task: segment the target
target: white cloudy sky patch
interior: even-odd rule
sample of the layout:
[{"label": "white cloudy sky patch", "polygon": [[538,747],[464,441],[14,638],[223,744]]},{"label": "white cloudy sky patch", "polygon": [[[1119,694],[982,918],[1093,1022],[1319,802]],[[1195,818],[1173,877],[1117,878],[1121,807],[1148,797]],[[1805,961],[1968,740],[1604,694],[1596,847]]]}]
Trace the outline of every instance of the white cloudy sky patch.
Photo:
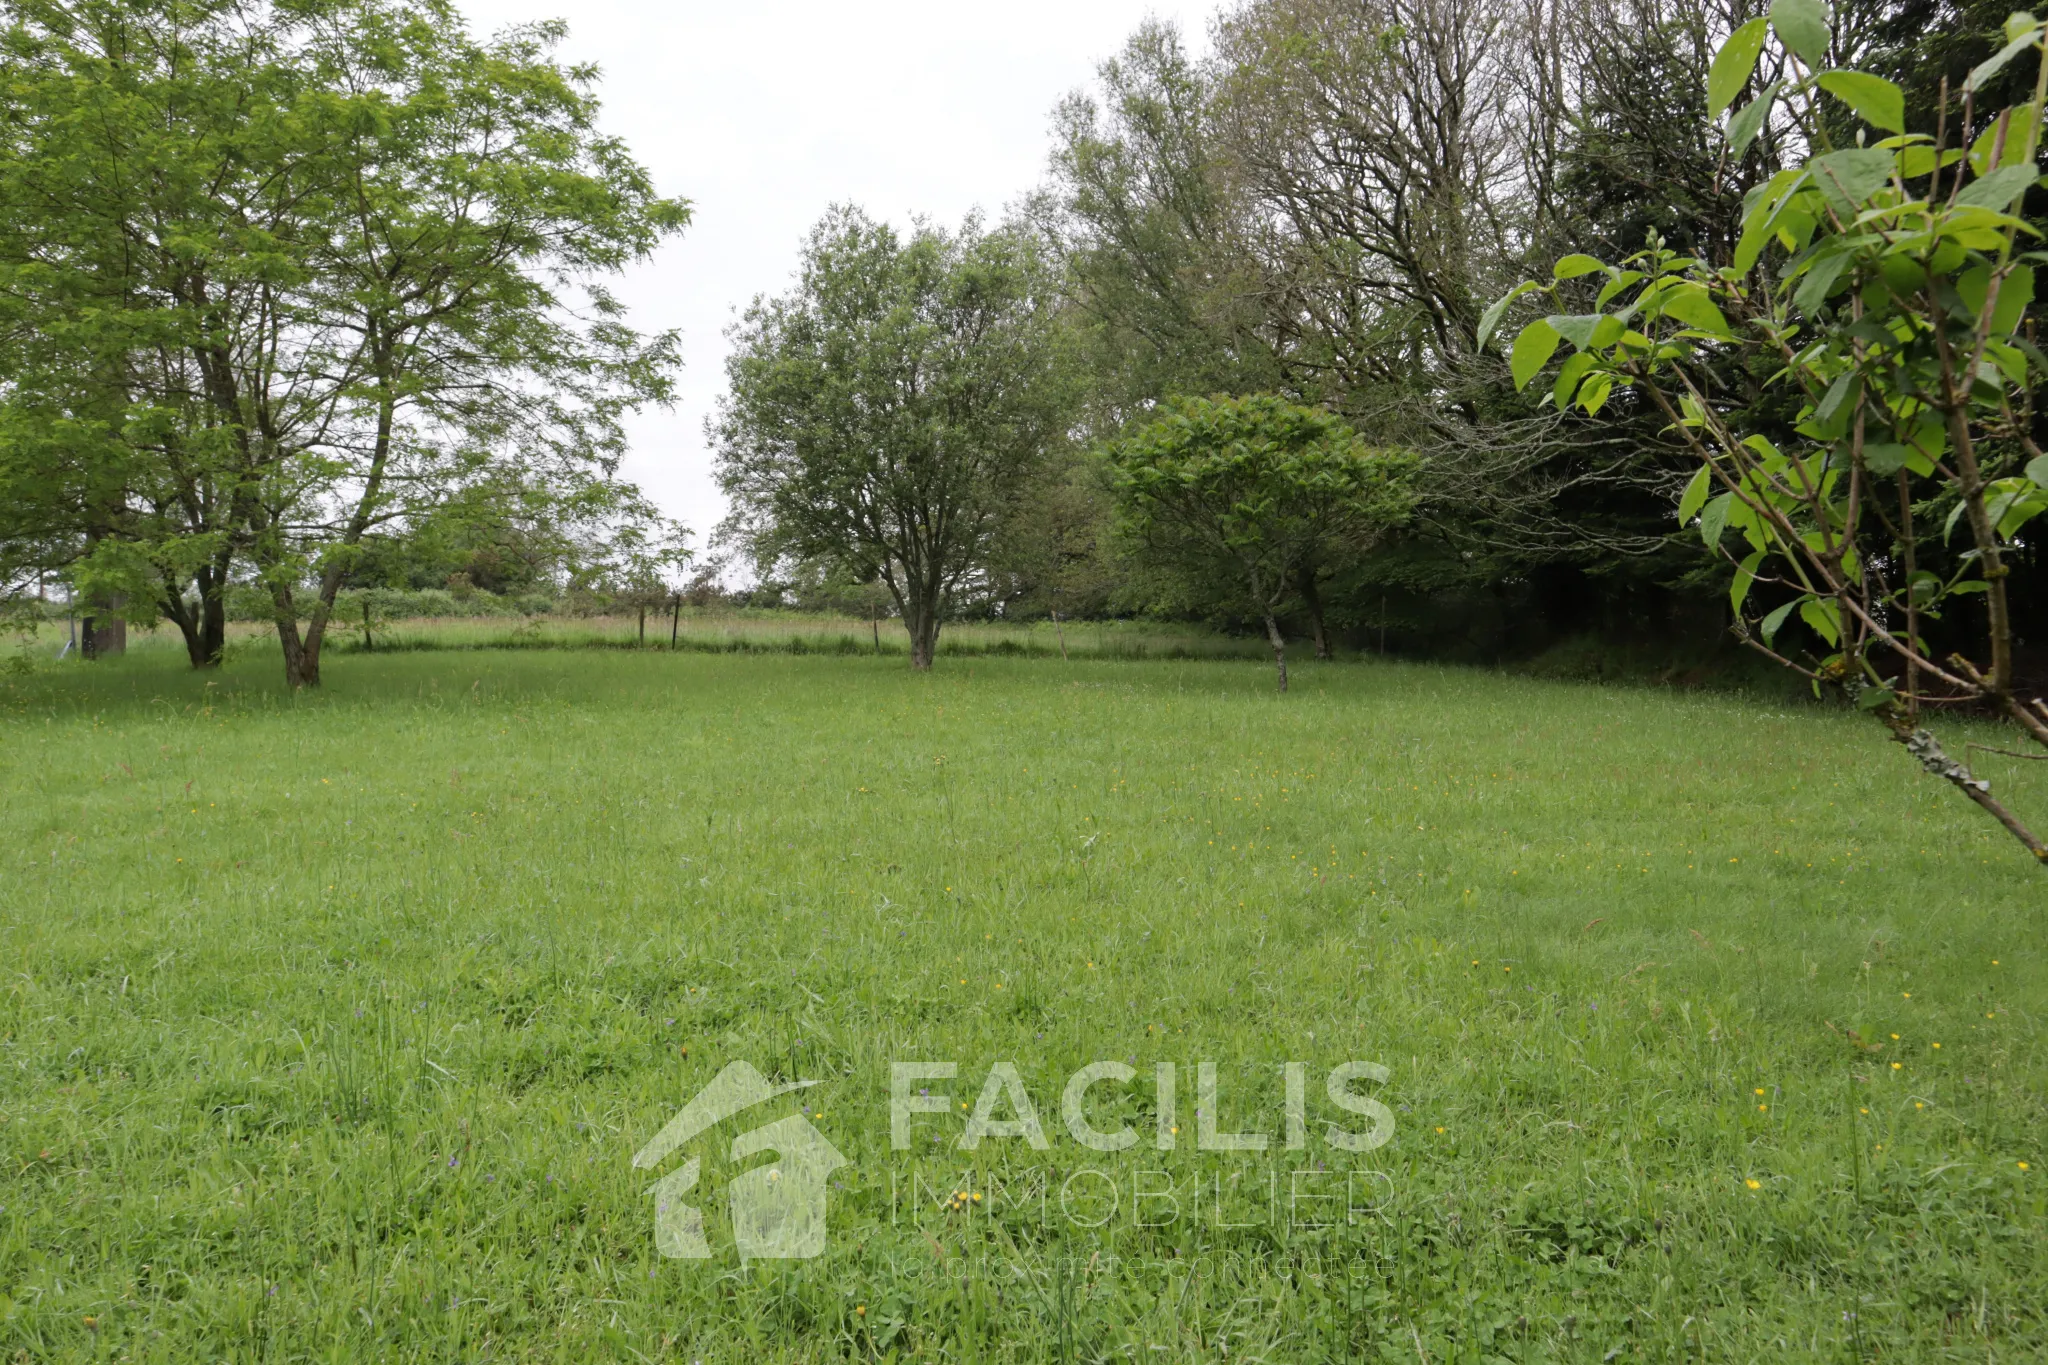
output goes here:
[{"label": "white cloudy sky patch", "polygon": [[624,137],[664,192],[693,201],[693,226],[622,284],[639,327],[682,329],[687,361],[678,405],[635,418],[626,473],[704,540],[723,512],[701,428],[723,386],[724,330],[754,294],[785,288],[805,232],[832,202],[853,202],[901,224],[917,213],[954,224],[975,207],[997,216],[1044,176],[1050,111],[1066,92],[1092,82],[1094,71],[1148,14],[1175,21],[1199,45],[1215,5],[1204,0],[1046,0],[1030,5],[982,5],[905,0],[876,3],[664,3],[654,0],[459,0],[479,35],[516,23],[560,17],[571,26],[562,59],[601,66],[605,130]]}]

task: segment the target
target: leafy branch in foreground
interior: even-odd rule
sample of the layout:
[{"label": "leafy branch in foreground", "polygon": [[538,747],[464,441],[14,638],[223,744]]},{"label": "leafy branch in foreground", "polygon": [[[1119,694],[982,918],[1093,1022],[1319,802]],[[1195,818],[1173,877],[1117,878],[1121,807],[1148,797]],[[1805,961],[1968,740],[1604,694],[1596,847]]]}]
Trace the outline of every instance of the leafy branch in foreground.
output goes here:
[{"label": "leafy branch in foreground", "polygon": [[[1750,83],[1769,40],[1782,47],[1780,75],[1725,121],[1727,151],[1736,158],[1771,119],[1789,120],[1810,154],[1750,193],[1731,262],[1676,255],[1659,240],[1617,266],[1580,253],[1556,261],[1550,282],[1525,282],[1490,308],[1480,326],[1482,346],[1517,300],[1534,293],[1563,303],[1598,285],[1590,313],[1551,313],[1522,327],[1509,353],[1516,386],[1525,389],[1569,341],[1548,401],[1594,414],[1627,389],[1653,404],[1700,463],[1678,511],[1733,568],[1734,631],[1746,644],[1876,716],[1928,772],[1947,780],[2048,864],[2048,846],[1921,725],[1928,708],[1986,705],[2048,749],[2048,704],[2016,690],[2009,557],[2048,502],[2048,461],[2036,441],[2032,393],[2048,366],[2024,322],[2044,253],[2018,203],[2042,179],[2036,163],[2048,84],[2044,23],[2026,12],[2010,16],[2003,48],[1969,74],[1957,103],[1944,94],[1933,133],[1907,133],[1900,88],[1871,73],[1828,67],[1829,15],[1819,0],[1777,0],[1770,14],[1735,29],[1710,69],[1710,115],[1719,118]],[[2011,62],[2031,52],[2041,64],[2028,102],[1984,116],[1974,96]],[[1984,599],[1985,654],[1934,647],[1927,627],[1976,597]],[[1762,378],[1763,404],[1715,385],[1712,366],[1733,362]],[[1822,647],[1797,652],[1783,635],[1795,614]],[[1836,146],[1833,135],[1854,127],[1854,145]]]}]

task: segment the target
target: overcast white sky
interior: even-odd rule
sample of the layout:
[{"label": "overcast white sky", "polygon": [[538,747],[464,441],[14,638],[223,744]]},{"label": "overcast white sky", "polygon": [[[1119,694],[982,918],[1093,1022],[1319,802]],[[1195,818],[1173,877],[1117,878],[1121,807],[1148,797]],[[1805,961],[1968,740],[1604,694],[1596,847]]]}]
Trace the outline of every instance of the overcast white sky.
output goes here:
[{"label": "overcast white sky", "polygon": [[754,295],[786,288],[802,238],[829,204],[845,201],[902,224],[917,212],[953,224],[977,206],[994,216],[1043,178],[1051,110],[1067,91],[1092,83],[1095,70],[1148,14],[1178,22],[1191,45],[1203,50],[1215,0],[1038,0],[1028,5],[918,0],[458,0],[479,37],[514,23],[560,17],[571,25],[562,59],[600,64],[606,129],[625,138],[663,193],[691,199],[696,219],[682,236],[623,284],[639,327],[683,329],[687,363],[676,408],[640,415],[626,473],[704,540],[723,513],[701,429],[723,385],[724,328]]}]

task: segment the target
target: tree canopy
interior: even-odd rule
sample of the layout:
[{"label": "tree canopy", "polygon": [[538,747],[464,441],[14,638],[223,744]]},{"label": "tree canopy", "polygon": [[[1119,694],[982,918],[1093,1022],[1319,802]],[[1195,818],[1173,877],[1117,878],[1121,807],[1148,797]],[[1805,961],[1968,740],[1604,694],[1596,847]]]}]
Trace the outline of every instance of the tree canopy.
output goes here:
[{"label": "tree canopy", "polygon": [[593,72],[556,63],[560,24],[530,25],[478,43],[446,0],[315,0],[287,5],[226,0],[52,0],[16,6],[0,40],[0,78],[10,90],[9,153],[0,172],[0,279],[10,303],[0,476],[31,496],[8,500],[0,542],[33,546],[85,587],[178,622],[198,663],[219,658],[222,593],[238,567],[267,585],[290,682],[318,684],[321,642],[336,592],[374,533],[462,506],[465,489],[510,481],[586,510],[597,500],[626,512],[643,505],[615,479],[626,411],[668,398],[677,356],[673,335],[639,336],[603,282],[687,222],[687,206],[660,196],[620,142],[597,131]]},{"label": "tree canopy", "polygon": [[852,208],[840,208],[817,225],[806,247],[795,289],[778,297],[757,299],[735,331],[727,396],[711,426],[721,485],[734,506],[728,534],[740,539],[764,574],[792,564],[813,564],[849,581],[883,583],[910,635],[913,666],[930,668],[942,620],[958,592],[988,570],[991,549],[1062,437],[1065,409],[1053,283],[1032,237],[1014,230],[987,232],[974,220],[955,233],[924,225],[906,236]]},{"label": "tree canopy", "polygon": [[1110,449],[1110,457],[1126,535],[1200,582],[1220,582],[1262,622],[1275,656],[1279,690],[1287,691],[1285,644],[1276,616],[1297,594],[1314,610],[1317,577],[1334,558],[1367,553],[1411,512],[1413,499],[1407,485],[1415,463],[1404,454],[1370,450],[1339,418],[1268,395],[1243,398],[1179,399],[1166,404],[1156,419]]}]

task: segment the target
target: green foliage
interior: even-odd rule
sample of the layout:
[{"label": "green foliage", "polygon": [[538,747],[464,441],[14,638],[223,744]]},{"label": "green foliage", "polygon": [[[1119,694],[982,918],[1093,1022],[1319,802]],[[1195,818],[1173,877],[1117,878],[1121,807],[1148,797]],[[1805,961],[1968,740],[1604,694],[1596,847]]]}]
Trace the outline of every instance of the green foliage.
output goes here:
[{"label": "green foliage", "polygon": [[[1817,71],[1826,46],[1826,16],[1816,0],[1777,0],[1772,29],[1809,72],[1762,97],[1785,100],[1815,153],[1751,191],[1730,266],[1673,251],[1653,238],[1647,251],[1607,268],[1596,312],[1539,317],[1514,342],[1514,380],[1525,388],[1566,341],[1573,353],[1559,366],[1550,401],[1594,414],[1621,389],[1647,394],[1702,463],[1678,506],[1681,523],[1697,517],[1704,543],[1733,564],[1737,632],[1769,653],[1795,613],[1820,646],[1808,663],[1775,653],[1820,688],[1837,685],[1885,722],[1928,770],[1949,780],[2047,862],[2048,848],[1917,728],[1921,703],[1989,702],[2032,738],[2048,746],[2048,714],[2015,696],[2009,567],[2024,527],[2048,506],[2047,465],[2033,439],[2032,395],[2048,364],[2022,327],[2034,290],[2038,229],[2015,214],[2018,199],[2035,184],[2048,64],[2041,56],[2031,100],[1962,133],[1970,152],[1918,132],[1835,149],[1818,94],[1833,94],[1883,130],[1900,127],[1903,96],[1894,84],[1863,72]],[[1787,429],[1763,430],[1707,377],[1729,355],[1759,374],[1792,412]],[[1989,658],[1941,657],[1923,639],[1922,624],[1975,597],[1985,602]],[[1966,522],[1972,543],[1947,576],[1920,568],[1921,518],[1933,507],[1949,508],[1942,540]],[[1986,80],[2048,33],[2031,15],[2015,14],[2006,26],[2008,45],[1973,72],[1972,84]],[[1746,74],[1757,59],[1749,35],[1721,51]]]},{"label": "green foliage", "polygon": [[1041,476],[1062,439],[1067,408],[1051,278],[1034,239],[1017,229],[985,233],[973,219],[957,235],[922,226],[907,238],[851,208],[840,208],[817,224],[806,247],[798,287],[782,297],[756,300],[741,323],[727,368],[730,389],[713,424],[719,480],[734,509],[724,534],[747,550],[765,578],[807,564],[854,585],[881,581],[911,636],[913,666],[929,668],[941,623],[957,598],[984,577],[1019,494]]},{"label": "green foliage", "polygon": [[460,508],[466,491],[515,483],[573,504],[592,495],[632,499],[613,482],[627,411],[669,395],[676,339],[636,335],[601,280],[647,254],[688,219],[685,205],[660,197],[620,143],[598,132],[592,73],[555,62],[560,25],[526,26],[478,43],[446,0],[347,0],[247,5],[221,0],[53,0],[14,8],[0,37],[0,76],[15,114],[0,165],[0,272],[19,318],[0,433],[0,484],[37,463],[66,475],[39,484],[27,525],[0,522],[0,543],[59,532],[80,584],[176,615],[196,578],[202,606],[216,602],[233,571],[254,571],[269,589],[290,678],[317,684],[320,640],[338,588],[360,562],[366,537]]},{"label": "green foliage", "polygon": [[1268,394],[1237,398],[1178,398],[1163,405],[1154,420],[1108,449],[1124,532],[1145,553],[1199,576],[1219,577],[1265,624],[1279,664],[1280,688],[1287,689],[1284,653],[1275,615],[1319,570],[1341,555],[1363,553],[1411,514],[1413,457],[1371,448],[1339,418]]}]

